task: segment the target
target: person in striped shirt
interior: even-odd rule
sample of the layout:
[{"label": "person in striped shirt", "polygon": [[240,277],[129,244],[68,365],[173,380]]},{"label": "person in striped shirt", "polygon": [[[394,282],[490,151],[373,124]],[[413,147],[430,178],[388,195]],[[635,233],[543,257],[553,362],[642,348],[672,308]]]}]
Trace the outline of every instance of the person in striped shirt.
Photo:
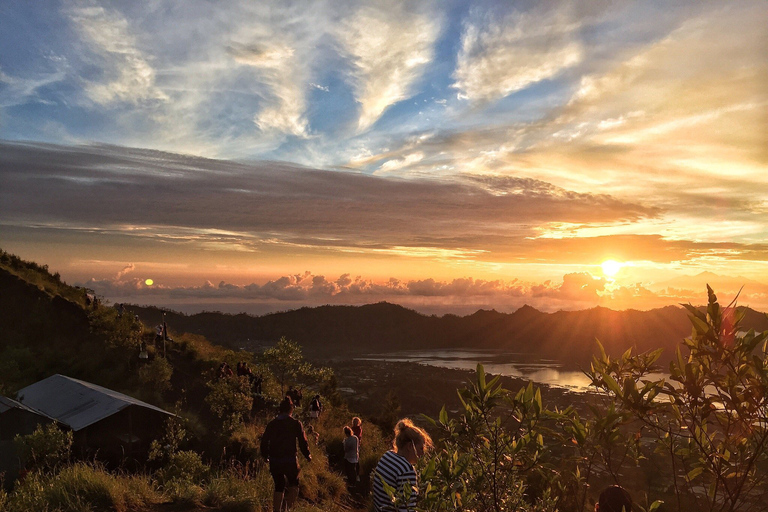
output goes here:
[{"label": "person in striped shirt", "polygon": [[414,466],[425,451],[430,449],[433,444],[429,435],[422,429],[414,425],[410,419],[404,418],[398,422],[395,428],[395,438],[393,444],[393,449],[388,451],[382,456],[372,474],[373,484],[373,503],[375,512],[409,512],[415,510],[418,493],[418,486],[417,477]]}]

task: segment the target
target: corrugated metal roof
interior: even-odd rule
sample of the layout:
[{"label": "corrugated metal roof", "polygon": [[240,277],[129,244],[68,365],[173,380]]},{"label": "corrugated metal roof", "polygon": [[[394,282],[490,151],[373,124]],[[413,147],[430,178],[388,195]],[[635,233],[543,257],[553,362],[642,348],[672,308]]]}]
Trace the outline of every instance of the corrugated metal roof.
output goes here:
[{"label": "corrugated metal roof", "polygon": [[114,414],[125,408],[133,405],[153,410],[168,415],[173,414],[129,396],[91,383],[57,374],[24,388],[18,392],[17,397],[22,404],[38,410],[77,431]]},{"label": "corrugated metal roof", "polygon": [[2,396],[0,396],[0,414],[12,409],[17,409],[22,410],[36,414],[42,416],[46,416],[41,412],[33,409],[15,400]]}]

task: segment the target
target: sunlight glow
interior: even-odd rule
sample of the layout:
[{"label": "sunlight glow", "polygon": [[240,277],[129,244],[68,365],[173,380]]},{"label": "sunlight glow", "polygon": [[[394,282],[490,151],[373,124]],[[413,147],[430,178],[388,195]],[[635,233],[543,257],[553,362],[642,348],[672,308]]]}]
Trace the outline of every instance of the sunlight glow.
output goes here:
[{"label": "sunlight glow", "polygon": [[605,260],[601,265],[603,273],[608,277],[612,277],[616,275],[620,270],[623,266],[623,264],[614,260]]},{"label": "sunlight glow", "polygon": [[149,278],[145,280],[145,284],[148,286],[152,286],[154,283],[154,281],[150,278]]}]

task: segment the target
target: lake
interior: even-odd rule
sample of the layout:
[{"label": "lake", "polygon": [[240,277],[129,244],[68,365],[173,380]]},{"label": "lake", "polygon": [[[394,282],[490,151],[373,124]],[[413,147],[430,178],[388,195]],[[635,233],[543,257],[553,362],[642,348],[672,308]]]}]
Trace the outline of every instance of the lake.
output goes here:
[{"label": "lake", "polygon": [[489,350],[468,349],[417,350],[370,354],[355,359],[360,360],[398,362],[411,362],[430,366],[474,371],[478,363],[483,364],[486,373],[526,379],[538,383],[571,390],[577,392],[585,392],[589,389],[590,379],[580,371],[565,370],[562,363],[552,360],[536,358],[528,354]]}]

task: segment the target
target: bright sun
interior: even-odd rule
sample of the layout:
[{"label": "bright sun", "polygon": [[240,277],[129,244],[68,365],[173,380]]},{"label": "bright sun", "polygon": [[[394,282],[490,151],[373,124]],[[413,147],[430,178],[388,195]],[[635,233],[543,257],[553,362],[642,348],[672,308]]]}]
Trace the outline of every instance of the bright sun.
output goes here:
[{"label": "bright sun", "polygon": [[145,284],[148,286],[152,286],[154,283],[154,281],[150,278],[149,278],[145,280]]},{"label": "bright sun", "polygon": [[623,264],[614,260],[605,260],[601,265],[603,273],[608,277],[612,277],[616,275],[619,271],[622,268]]}]

